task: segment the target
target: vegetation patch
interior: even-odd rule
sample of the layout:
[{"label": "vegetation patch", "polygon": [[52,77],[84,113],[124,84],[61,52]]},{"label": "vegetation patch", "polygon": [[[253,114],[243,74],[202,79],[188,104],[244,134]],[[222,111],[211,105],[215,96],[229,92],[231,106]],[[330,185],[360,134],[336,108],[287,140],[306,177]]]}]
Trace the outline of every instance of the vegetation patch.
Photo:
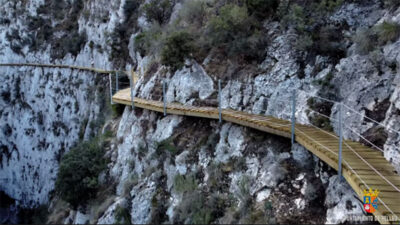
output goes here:
[{"label": "vegetation patch", "polygon": [[[333,103],[321,101],[314,98],[309,98],[308,101],[307,101],[309,108],[319,113],[311,112],[308,113],[308,117],[309,119],[311,124],[318,127],[328,131],[333,131],[333,128],[331,124],[330,118],[329,118],[331,114],[331,109],[333,105]],[[326,118],[325,116],[321,115],[326,115]]]},{"label": "vegetation patch", "polygon": [[160,155],[162,155],[166,152],[165,151],[169,152],[169,154],[173,157],[179,154],[180,152],[178,148],[175,145],[172,138],[168,138],[158,143],[157,144],[156,152]]},{"label": "vegetation patch", "polygon": [[173,70],[177,70],[182,68],[184,64],[183,63],[185,59],[190,57],[195,51],[194,41],[194,37],[186,31],[180,31],[171,34],[167,37],[161,53],[161,63],[172,68]]},{"label": "vegetation patch", "polygon": [[207,183],[207,187],[211,190],[215,189],[222,188],[221,183],[220,183],[223,178],[222,166],[223,166],[222,164],[212,163],[207,167],[208,178]]},{"label": "vegetation patch", "polygon": [[[135,47],[139,50],[142,55],[149,54],[159,56],[161,63],[167,66],[173,71],[181,68],[185,59],[189,59],[193,58],[198,61],[202,61],[212,48],[230,58],[240,59],[248,62],[259,61],[265,56],[266,38],[265,31],[262,26],[262,20],[272,16],[278,5],[278,1],[274,0],[250,0],[231,3],[219,1],[213,2],[207,2],[203,0],[185,1],[175,20],[168,23],[165,22],[170,16],[169,8],[173,6],[172,1],[164,0],[162,1],[151,1],[143,6],[143,12],[147,19],[153,23],[151,27],[141,32],[135,39]],[[160,11],[163,7],[166,9]]]},{"label": "vegetation patch", "polygon": [[358,54],[365,55],[376,49],[377,43],[377,34],[371,29],[361,28],[356,31],[355,35],[353,35],[352,39],[353,41],[356,45],[356,50]]},{"label": "vegetation patch", "polygon": [[98,179],[99,173],[105,169],[107,160],[104,157],[104,147],[105,143],[102,136],[97,136],[86,142],[81,143],[72,149],[62,157],[56,182],[56,191],[61,197],[61,198],[69,203],[74,207],[76,207],[80,204],[84,204],[90,199],[94,197],[100,186]]},{"label": "vegetation patch", "polygon": [[121,104],[113,104],[112,106],[111,104],[112,114],[113,118],[117,118],[121,117],[124,111],[125,107],[125,105]]},{"label": "vegetation patch", "polygon": [[115,210],[115,224],[131,224],[131,218],[130,213],[128,209],[120,206],[118,205]]},{"label": "vegetation patch", "polygon": [[[154,195],[153,195],[151,203],[152,207],[152,215],[151,217],[152,219],[150,223],[153,224],[160,224],[169,219],[166,213],[168,208],[168,196],[165,187],[159,187]],[[165,185],[165,183],[161,185]]]},{"label": "vegetation patch", "polygon": [[297,32],[298,36],[294,44],[295,49],[301,52],[307,52],[312,55],[316,55],[317,54],[331,57],[333,60],[337,60],[345,56],[346,45],[341,30],[344,26],[342,24],[332,25],[327,25],[324,23],[326,16],[331,14],[343,4],[343,0],[333,0],[311,1],[299,2],[301,1],[289,1],[280,1],[280,4],[278,8],[278,19],[279,17],[283,28],[294,28]]},{"label": "vegetation patch", "polygon": [[376,28],[378,36],[378,40],[382,43],[384,44],[396,41],[399,38],[400,34],[400,24],[393,22],[384,21],[383,23],[379,24]]},{"label": "vegetation patch", "polygon": [[199,191],[194,191],[186,193],[181,203],[176,210],[176,215],[174,219],[174,223],[184,223],[197,224],[209,224],[213,222],[217,218],[223,215],[223,210],[225,206],[226,202],[226,198],[218,194],[213,194],[207,198],[204,194]]},{"label": "vegetation patch", "polygon": [[[30,16],[27,17],[26,23],[28,27],[29,33],[25,42],[24,46],[29,46],[30,50],[33,51],[43,50],[49,42],[51,45],[50,55],[52,59],[59,59],[64,58],[65,55],[69,53],[73,56],[77,55],[85,44],[87,40],[86,33],[84,32],[79,32],[78,19],[84,6],[83,0],[77,0],[72,2],[61,0],[46,0],[44,5],[43,5],[37,9],[37,16],[34,17]],[[53,35],[56,33],[60,35]]]},{"label": "vegetation patch", "polygon": [[174,3],[170,0],[150,0],[149,2],[145,4],[143,8],[144,14],[148,21],[157,23],[161,25],[168,21],[171,15],[173,9]]},{"label": "vegetation patch", "polygon": [[400,1],[396,0],[383,0],[385,7],[392,9],[394,9],[399,6],[400,6]]},{"label": "vegetation patch", "polygon": [[174,190],[179,193],[190,192],[196,190],[198,186],[197,182],[194,176],[192,175],[183,175],[177,174],[174,178]]},{"label": "vegetation patch", "polygon": [[18,214],[18,219],[19,217],[20,221],[17,221],[21,224],[45,224],[47,223],[47,219],[49,214],[47,205],[40,205],[39,207],[32,209],[21,209]]},{"label": "vegetation patch", "polygon": [[277,0],[246,0],[246,4],[251,15],[252,14],[256,16],[256,17],[261,19],[265,18],[269,15],[273,14],[276,9],[277,9],[279,5],[279,1]]},{"label": "vegetation patch", "polygon": [[129,44],[131,35],[136,32],[138,28],[137,23],[139,15],[139,6],[142,4],[143,0],[127,0],[123,6],[123,10],[125,18],[122,22],[116,24],[115,29],[110,33],[106,33],[106,38],[107,48],[109,52],[110,57],[109,58],[113,63],[116,68],[124,68],[127,63],[134,64],[129,54]]},{"label": "vegetation patch", "polygon": [[383,127],[378,127],[376,126],[369,129],[362,134],[368,141],[363,140],[365,139],[360,139],[360,142],[369,147],[374,148],[374,146],[376,146],[382,149],[383,149],[385,143],[386,143],[388,136],[388,134]]},{"label": "vegetation patch", "polygon": [[377,47],[396,41],[400,36],[400,25],[394,22],[385,21],[380,24],[370,28],[361,28],[357,31],[353,37],[353,40],[356,46],[357,53],[364,55],[368,54],[373,51],[377,49]]}]

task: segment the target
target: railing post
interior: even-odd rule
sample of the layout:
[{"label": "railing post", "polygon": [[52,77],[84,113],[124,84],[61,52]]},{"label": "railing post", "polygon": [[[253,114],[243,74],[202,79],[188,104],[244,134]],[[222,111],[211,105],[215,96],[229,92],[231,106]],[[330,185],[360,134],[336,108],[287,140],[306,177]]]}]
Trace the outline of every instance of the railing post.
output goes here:
[{"label": "railing post", "polygon": [[221,81],[219,78],[218,83],[218,107],[219,119],[219,123],[223,122],[222,121],[222,117],[221,102],[221,94],[222,96],[221,89]]},{"label": "railing post", "polygon": [[116,79],[115,77],[116,85],[116,92],[118,92],[119,86],[118,87],[119,74],[117,70],[116,75]]},{"label": "railing post", "polygon": [[338,170],[339,178],[341,181],[342,177],[342,145],[343,139],[342,122],[342,103],[339,103],[339,151],[338,166]]},{"label": "railing post", "polygon": [[132,110],[134,110],[134,85],[133,76],[131,75],[129,80],[130,82],[130,88],[131,98]]},{"label": "railing post", "polygon": [[109,84],[110,89],[109,87],[110,92],[110,96],[111,104],[113,104],[113,100],[112,85],[112,76],[110,72],[109,74],[109,80],[110,86]]},{"label": "railing post", "polygon": [[291,142],[292,146],[294,145],[295,141],[295,126],[296,118],[295,120],[296,106],[296,90],[293,90],[292,97],[292,108],[291,125]]},{"label": "railing post", "polygon": [[166,107],[166,92],[165,94],[166,90],[166,83],[164,78],[163,81],[163,100],[164,116],[168,115],[167,114]]}]

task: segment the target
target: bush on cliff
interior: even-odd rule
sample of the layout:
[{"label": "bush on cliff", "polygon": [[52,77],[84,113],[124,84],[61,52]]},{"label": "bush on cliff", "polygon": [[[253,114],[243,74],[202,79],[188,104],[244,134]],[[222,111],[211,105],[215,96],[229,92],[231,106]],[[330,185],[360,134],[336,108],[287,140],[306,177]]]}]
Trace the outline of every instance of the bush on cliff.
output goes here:
[{"label": "bush on cliff", "polygon": [[170,0],[151,0],[143,6],[144,15],[148,21],[155,22],[159,24],[164,24],[168,20],[171,15],[173,9],[174,3]]},{"label": "bush on cliff", "polygon": [[101,171],[103,171],[106,167],[106,160],[104,157],[104,142],[102,137],[95,137],[89,141],[81,143],[64,155],[60,162],[60,166],[56,183],[56,191],[61,197],[61,198],[69,203],[74,207],[76,207],[80,204],[84,204],[90,198],[94,197],[99,187],[98,177]]},{"label": "bush on cliff", "polygon": [[191,54],[195,51],[195,47],[193,43],[194,39],[190,33],[183,31],[173,33],[167,37],[163,48],[161,54],[161,62],[165,65],[169,66],[174,70],[182,68],[184,64],[184,59],[189,58]]}]

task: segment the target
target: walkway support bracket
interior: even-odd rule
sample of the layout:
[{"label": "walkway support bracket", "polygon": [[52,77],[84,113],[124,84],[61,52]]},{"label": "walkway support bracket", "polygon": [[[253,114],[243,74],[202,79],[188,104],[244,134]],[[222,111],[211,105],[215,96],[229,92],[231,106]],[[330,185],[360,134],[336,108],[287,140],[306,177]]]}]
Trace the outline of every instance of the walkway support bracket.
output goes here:
[{"label": "walkway support bracket", "polygon": [[163,106],[164,116],[168,115],[167,114],[166,105],[166,83],[164,78],[163,80]]},{"label": "walkway support bracket", "polygon": [[342,109],[343,111],[342,103],[339,103],[339,151],[338,166],[338,170],[339,180],[343,179],[342,178],[342,152],[343,136],[343,132],[342,127],[343,129],[342,118]]},{"label": "walkway support bracket", "polygon": [[110,72],[109,74],[109,85],[110,89],[109,87],[110,94],[111,104],[115,104],[113,103],[113,99],[112,84],[112,76]]},{"label": "walkway support bracket", "polygon": [[133,76],[130,76],[130,90],[131,98],[132,110],[134,110],[134,85]]},{"label": "walkway support bracket", "polygon": [[219,119],[219,123],[223,122],[222,121],[222,116],[221,101],[221,94],[222,96],[221,89],[221,81],[219,78],[218,83],[218,105]]},{"label": "walkway support bracket", "polygon": [[291,142],[292,146],[294,145],[295,141],[295,124],[296,120],[295,116],[296,110],[296,90],[293,90],[292,97],[292,108],[291,125]]},{"label": "walkway support bracket", "polygon": [[117,70],[115,79],[116,83],[116,92],[118,92],[119,86],[118,87],[119,74]]}]

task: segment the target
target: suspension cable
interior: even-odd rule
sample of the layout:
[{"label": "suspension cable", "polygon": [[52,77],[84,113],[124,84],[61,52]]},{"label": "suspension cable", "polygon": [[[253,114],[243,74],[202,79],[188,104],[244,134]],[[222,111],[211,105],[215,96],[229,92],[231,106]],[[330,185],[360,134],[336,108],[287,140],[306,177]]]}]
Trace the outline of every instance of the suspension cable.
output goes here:
[{"label": "suspension cable", "polygon": [[400,134],[400,132],[388,127],[385,125],[365,115],[364,115],[348,106],[344,104],[343,104],[346,108],[350,110],[354,113],[366,118],[375,123],[389,130],[398,134],[399,136]]}]

